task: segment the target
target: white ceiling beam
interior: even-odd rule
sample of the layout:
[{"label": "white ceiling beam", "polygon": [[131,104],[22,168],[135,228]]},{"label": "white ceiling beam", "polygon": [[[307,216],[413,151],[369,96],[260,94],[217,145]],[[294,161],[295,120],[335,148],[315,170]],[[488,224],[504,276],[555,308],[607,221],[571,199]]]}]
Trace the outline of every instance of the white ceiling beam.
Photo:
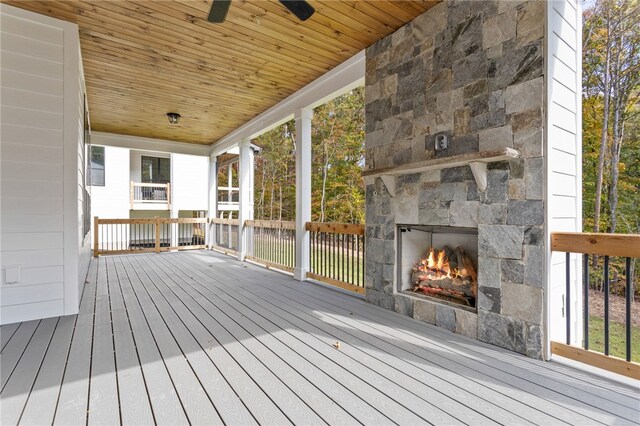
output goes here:
[{"label": "white ceiling beam", "polygon": [[102,145],[133,149],[138,150],[202,156],[209,156],[210,149],[210,145],[202,145],[158,139],[110,133],[91,131],[91,144],[96,145]]},{"label": "white ceiling beam", "polygon": [[292,119],[296,111],[306,107],[312,109],[353,89],[364,84],[365,68],[365,51],[363,50],[325,74],[235,130],[225,136],[210,146],[210,153],[215,156],[221,155],[244,139],[248,138],[252,139]]}]

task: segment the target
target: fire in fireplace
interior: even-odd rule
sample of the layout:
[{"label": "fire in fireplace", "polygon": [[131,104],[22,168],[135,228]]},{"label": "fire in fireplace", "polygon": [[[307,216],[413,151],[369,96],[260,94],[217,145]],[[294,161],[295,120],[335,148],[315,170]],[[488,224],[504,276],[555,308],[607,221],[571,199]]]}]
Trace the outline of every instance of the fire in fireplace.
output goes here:
[{"label": "fire in fireplace", "polygon": [[418,225],[399,225],[397,236],[397,275],[398,291],[435,300],[440,302],[453,304],[475,310],[478,284],[477,275],[477,258],[478,244],[477,229],[452,227],[438,227]]},{"label": "fire in fireplace", "polygon": [[452,302],[474,307],[477,294],[477,275],[476,266],[470,256],[466,254],[463,247],[459,246],[454,249],[444,246],[441,250],[431,247],[427,256],[416,263],[412,269],[411,281],[413,285],[412,291],[433,297],[437,297]]}]

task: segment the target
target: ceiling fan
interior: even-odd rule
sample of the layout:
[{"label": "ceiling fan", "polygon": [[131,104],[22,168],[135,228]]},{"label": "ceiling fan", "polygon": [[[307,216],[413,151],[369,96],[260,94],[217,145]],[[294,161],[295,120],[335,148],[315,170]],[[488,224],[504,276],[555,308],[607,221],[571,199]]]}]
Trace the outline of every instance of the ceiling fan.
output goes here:
[{"label": "ceiling fan", "polygon": [[[306,20],[312,16],[315,10],[307,1],[301,0],[279,0],[286,8],[302,21]],[[208,21],[212,23],[221,23],[225,21],[229,8],[231,4],[231,0],[214,0],[208,16]]]}]

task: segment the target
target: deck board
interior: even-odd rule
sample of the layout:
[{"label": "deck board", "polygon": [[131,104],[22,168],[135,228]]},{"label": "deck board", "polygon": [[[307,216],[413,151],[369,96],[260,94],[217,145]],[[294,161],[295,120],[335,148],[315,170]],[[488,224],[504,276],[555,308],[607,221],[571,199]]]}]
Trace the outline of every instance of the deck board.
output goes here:
[{"label": "deck board", "polygon": [[120,396],[118,390],[118,375],[115,357],[113,331],[111,317],[110,296],[107,281],[106,261],[101,261],[98,266],[95,308],[95,323],[94,327],[89,400],[89,425],[112,425],[120,422]]},{"label": "deck board", "polygon": [[[2,424],[16,424],[22,415],[23,410],[31,391],[34,382],[37,376],[58,322],[58,318],[50,318],[40,321],[38,326],[24,351],[24,352],[2,391],[2,407],[0,420]],[[23,392],[22,389],[28,389],[28,392]]]},{"label": "deck board", "polygon": [[[1,326],[3,387],[0,397],[3,424],[116,424],[357,424],[598,424],[632,424],[640,420],[640,394],[636,389],[562,365],[537,361],[453,334],[369,304],[354,296],[313,284],[301,284],[290,277],[208,251],[101,257],[92,261],[78,315]],[[332,346],[339,341],[340,350]]]},{"label": "deck board", "polygon": [[91,352],[92,344],[97,272],[98,262],[91,262],[87,278],[88,283],[84,289],[68,356],[55,414],[52,420],[54,424],[66,425],[75,424],[86,424],[88,405],[89,380],[91,364]]},{"label": "deck board", "polygon": [[122,417],[122,422],[128,424],[153,424],[153,416],[149,399],[147,395],[144,376],[141,368],[123,298],[118,284],[119,279],[113,259],[104,259],[107,266],[107,285],[109,292],[110,300],[111,318],[113,329],[115,360],[118,372],[118,392],[120,396],[120,410]]},{"label": "deck board", "polygon": [[195,374],[189,361],[176,341],[176,337],[183,337],[184,331],[172,327],[178,327],[176,323],[164,317],[161,311],[162,305],[156,305],[146,289],[144,283],[150,281],[146,271],[137,269],[131,269],[129,275],[133,288],[149,326],[178,393],[185,412],[192,423],[201,424],[221,424],[222,422],[216,410]]},{"label": "deck board", "polygon": [[[450,413],[454,413],[458,420],[466,422],[477,421],[479,413],[487,419],[504,423],[527,423],[526,418],[516,416],[497,404],[506,402],[503,395],[498,395],[487,401],[470,392],[466,388],[482,393],[486,393],[486,389],[472,382],[465,382],[454,384],[459,376],[450,373],[447,378],[451,383],[427,372],[422,366],[415,366],[408,362],[401,362],[408,359],[420,362],[418,358],[408,353],[398,354],[394,347],[385,347],[379,343],[377,347],[367,342],[368,336],[363,333],[357,337],[342,330],[338,327],[330,326],[313,316],[282,300],[273,305],[260,293],[252,293],[234,286],[232,291],[240,292],[239,296],[245,300],[241,303],[251,304],[253,311],[263,316],[256,321],[260,323],[269,320],[275,322],[302,340],[307,340],[311,336],[326,347],[330,347],[337,341],[342,342],[341,353],[349,356],[350,360],[355,360],[395,381],[424,399],[423,404],[433,402]],[[473,403],[475,410],[464,404]],[[226,301],[232,295],[227,292]],[[178,270],[181,265],[173,263]],[[296,331],[290,328],[295,324]],[[241,308],[236,302],[235,306]],[[384,352],[379,350],[385,348]]]},{"label": "deck board", "polygon": [[54,416],[58,400],[58,396],[64,373],[64,367],[66,363],[77,316],[66,316],[60,318],[56,328],[50,345],[41,367],[41,371],[38,375],[25,407],[24,414],[21,419],[21,424],[34,425],[50,424]]},{"label": "deck board", "polygon": [[5,325],[0,328],[0,351],[3,350],[6,345],[13,336],[19,327],[21,323],[14,323]]},{"label": "deck board", "polygon": [[183,425],[188,424],[188,419],[166,365],[163,359],[136,297],[121,258],[114,258],[119,285],[125,307],[129,316],[132,330],[142,369],[146,378],[147,392],[155,421],[159,424]]},{"label": "deck board", "polygon": [[[416,366],[427,372],[435,368],[438,374],[451,381],[451,375],[458,375],[463,371],[466,382],[459,387],[463,389],[470,387],[469,378],[473,378],[486,389],[496,389],[502,392],[501,405],[510,405],[512,397],[521,397],[524,403],[536,408],[538,412],[532,412],[521,405],[513,412],[533,415],[540,420],[555,421],[562,419],[569,422],[581,419],[586,422],[591,421],[590,417],[581,416],[575,412],[559,409],[556,405],[536,396],[536,389],[531,389],[527,383],[517,382],[524,390],[514,387],[511,382],[518,378],[502,375],[497,369],[497,378],[501,380],[496,387],[496,374],[486,374],[486,370],[494,368],[488,363],[480,365],[472,360],[461,357],[450,351],[442,352],[448,348],[435,346],[430,348],[423,347],[418,340],[403,336],[393,328],[376,321],[377,328],[367,325],[362,325],[352,314],[363,305],[362,301],[352,298],[348,301],[356,303],[355,309],[340,310],[338,306],[343,302],[344,296],[336,292],[329,292],[334,294],[323,294],[324,298],[336,296],[336,300],[330,303],[323,300],[310,298],[306,290],[298,291],[299,286],[288,289],[276,282],[266,282],[261,278],[262,270],[256,270],[257,274],[246,275],[244,280],[257,280],[261,285],[250,285],[253,292],[259,291],[261,287],[271,287],[263,293],[272,298],[278,293],[282,298],[269,302],[273,306],[281,305],[283,298],[289,298],[295,305],[304,307],[323,322],[344,329],[347,324],[354,328],[348,332],[356,335],[360,334],[363,339],[377,339],[376,348],[387,347],[393,357],[405,359],[410,355],[417,358]],[[235,283],[234,288],[239,286],[239,276],[220,277],[220,272],[216,272],[208,278],[212,281]],[[476,388],[477,394],[485,396],[487,392]],[[459,394],[458,390],[450,396],[456,398]],[[320,293],[326,293],[327,289],[319,288]],[[338,315],[329,312],[339,310]],[[451,340],[451,333],[446,339]],[[403,337],[398,341],[397,336]]]},{"label": "deck board", "polygon": [[3,390],[25,350],[36,330],[40,322],[39,320],[23,322],[10,340],[11,345],[7,345],[2,352],[2,356],[0,359],[0,378],[1,384],[0,389]]}]

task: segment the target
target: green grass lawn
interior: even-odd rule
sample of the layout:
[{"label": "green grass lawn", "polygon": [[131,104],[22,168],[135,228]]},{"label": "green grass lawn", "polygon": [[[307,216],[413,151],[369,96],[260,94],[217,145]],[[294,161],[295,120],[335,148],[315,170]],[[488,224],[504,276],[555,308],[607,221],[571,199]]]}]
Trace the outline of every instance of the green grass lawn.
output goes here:
[{"label": "green grass lawn", "polygon": [[[614,322],[610,322],[609,330],[610,334],[610,355],[625,359],[626,355],[626,334],[625,325]],[[589,324],[589,349],[598,352],[604,353],[604,322],[603,318],[591,316]],[[632,326],[632,339],[631,337],[632,346],[631,350],[632,354],[632,361],[640,362],[640,327],[636,326]]]},{"label": "green grass lawn", "polygon": [[[364,286],[364,259],[356,253],[357,261],[360,265],[350,264],[352,261],[350,249],[344,251],[337,248],[334,250],[328,247],[319,247],[311,249],[311,254],[310,265],[313,272],[319,275],[324,275],[336,279],[344,278],[345,281],[355,285]],[[293,240],[280,240],[276,239],[272,240],[256,238],[253,242],[253,250],[251,255],[266,261],[284,265],[290,267],[294,267],[295,249],[295,245]]]}]

